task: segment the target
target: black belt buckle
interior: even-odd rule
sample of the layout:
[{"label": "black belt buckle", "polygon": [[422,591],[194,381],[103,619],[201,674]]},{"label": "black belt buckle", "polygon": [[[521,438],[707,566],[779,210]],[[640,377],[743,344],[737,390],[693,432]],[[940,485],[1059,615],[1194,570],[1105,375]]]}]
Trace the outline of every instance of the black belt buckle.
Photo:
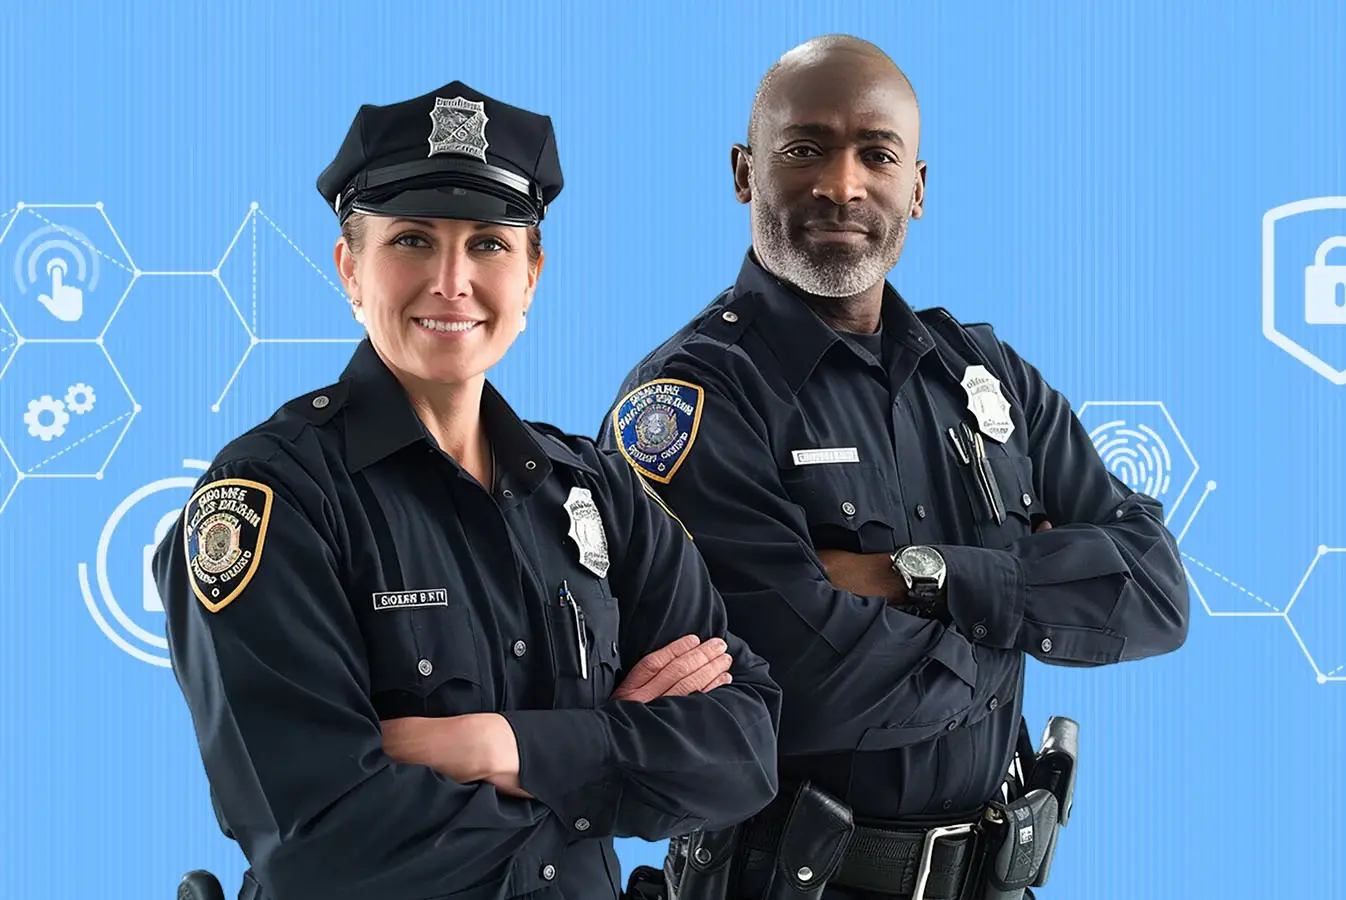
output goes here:
[{"label": "black belt buckle", "polygon": [[931,873],[933,857],[936,844],[939,840],[961,836],[972,833],[976,827],[975,821],[931,828],[925,834],[914,889],[910,900],[925,900],[925,893]]}]

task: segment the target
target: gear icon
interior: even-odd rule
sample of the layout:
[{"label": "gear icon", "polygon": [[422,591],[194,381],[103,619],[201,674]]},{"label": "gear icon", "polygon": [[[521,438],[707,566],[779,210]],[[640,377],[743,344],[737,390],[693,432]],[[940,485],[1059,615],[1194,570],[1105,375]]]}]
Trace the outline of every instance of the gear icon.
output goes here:
[{"label": "gear icon", "polygon": [[81,382],[69,387],[64,399],[66,407],[71,413],[82,415],[92,410],[96,399],[95,390],[90,386]]},{"label": "gear icon", "polygon": [[[28,427],[28,434],[44,441],[49,441],[63,434],[70,417],[62,402],[53,398],[49,395],[44,395],[40,398],[29,402],[28,409],[23,418]],[[41,415],[45,412],[50,413],[52,418],[51,424],[42,424]]]}]

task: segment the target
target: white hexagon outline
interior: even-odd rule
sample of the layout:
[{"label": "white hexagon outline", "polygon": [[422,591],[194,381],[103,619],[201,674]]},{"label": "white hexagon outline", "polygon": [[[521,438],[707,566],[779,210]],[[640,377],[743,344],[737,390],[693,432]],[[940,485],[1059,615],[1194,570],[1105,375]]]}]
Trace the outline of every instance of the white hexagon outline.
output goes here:
[{"label": "white hexagon outline", "polygon": [[255,226],[256,217],[260,215],[290,246],[298,254],[325,279],[344,300],[345,294],[327,276],[294,242],[274,221],[261,210],[258,202],[252,201],[249,210],[214,269],[208,273],[189,273],[214,275],[250,340],[248,345],[221,393],[211,408],[212,412],[219,412],[223,401],[255,347],[259,344],[329,344],[333,343],[354,344],[359,342],[360,338],[287,338],[259,337],[250,326],[221,277],[220,271],[231,254],[244,230],[251,223]]},{"label": "white hexagon outline", "polygon": [[1322,672],[1303,640],[1303,639],[1290,617],[1295,602],[1320,560],[1325,556],[1332,553],[1346,553],[1346,548],[1335,548],[1320,544],[1316,553],[1294,591],[1282,616],[1309,663],[1313,667],[1318,684],[1324,684],[1331,682],[1346,682],[1346,662],[1331,673]]},{"label": "white hexagon outline", "polygon": [[1193,466],[1193,470],[1176,499],[1166,510],[1165,521],[1166,526],[1183,502],[1200,469],[1199,464],[1162,401],[1127,401],[1091,400],[1084,403],[1076,414],[1077,419],[1082,419],[1086,410],[1092,406],[1157,406],[1168,423],[1184,452]]},{"label": "white hexagon outline", "polygon": [[138,277],[143,273],[139,270],[105,211],[104,204],[100,201],[93,203],[33,204],[20,201],[0,219],[7,219],[0,233],[0,244],[3,242],[19,217],[18,213],[26,209],[96,209],[116,242],[132,272],[132,278],[97,335],[92,338],[25,338],[19,331],[1,302],[0,311],[20,346],[27,342],[42,343],[101,343],[109,325],[116,315]]},{"label": "white hexagon outline", "polygon": [[[127,399],[131,401],[132,409],[116,440],[96,472],[90,473],[42,473],[22,470],[14,459],[2,436],[0,436],[0,448],[15,470],[17,479],[11,493],[26,479],[80,479],[89,478],[101,480],[115,453],[124,439],[136,417],[142,412],[143,408],[135,398],[103,343],[100,335],[99,339],[83,339],[59,342],[32,340],[23,343],[93,343],[97,345],[99,350],[108,363]],[[0,373],[0,380],[5,376],[13,362],[24,349],[23,344],[16,347]],[[0,513],[8,501],[7,497],[0,505]]]},{"label": "white hexagon outline", "polygon": [[[220,277],[218,268],[210,271],[138,271],[136,276],[109,318],[107,325],[104,329],[104,335],[129,295],[132,287],[138,282],[141,276],[160,277],[200,277],[214,280],[232,309],[238,314],[238,310]],[[247,324],[240,315],[240,322],[250,341],[248,348],[234,370],[225,389],[226,393],[232,384],[253,346],[260,342],[265,342],[252,333]],[[212,411],[219,412],[219,399],[212,406]],[[103,334],[96,341],[103,347]],[[0,372],[2,378],[4,372]]]},{"label": "white hexagon outline", "polygon": [[0,243],[6,238],[20,212],[26,209],[95,209],[100,214],[132,271],[132,278],[103,325],[98,335],[92,338],[24,338],[1,303],[0,312],[16,340],[14,351],[0,368],[1,380],[26,344],[70,344],[91,343],[96,344],[109,364],[123,391],[132,404],[132,412],[108,455],[95,473],[40,473],[24,472],[17,464],[1,437],[0,447],[16,474],[16,481],[0,504],[0,514],[4,511],[18,486],[27,478],[92,478],[100,480],[136,417],[142,410],[103,343],[103,337],[141,273],[107,214],[102,201],[92,203],[64,203],[38,204],[19,202],[0,218],[7,220],[0,232]]},{"label": "white hexagon outline", "polygon": [[6,447],[0,442],[0,452],[3,452],[4,459],[4,463],[0,464],[6,466],[12,470],[14,474],[14,482],[0,499],[0,515],[2,515],[22,480],[23,476]]},{"label": "white hexagon outline", "polygon": [[1278,330],[1275,325],[1275,223],[1291,216],[1306,212],[1336,209],[1346,210],[1346,196],[1329,196],[1295,201],[1272,208],[1263,215],[1262,242],[1262,327],[1263,336],[1306,366],[1336,385],[1346,385],[1346,368],[1338,370]]}]

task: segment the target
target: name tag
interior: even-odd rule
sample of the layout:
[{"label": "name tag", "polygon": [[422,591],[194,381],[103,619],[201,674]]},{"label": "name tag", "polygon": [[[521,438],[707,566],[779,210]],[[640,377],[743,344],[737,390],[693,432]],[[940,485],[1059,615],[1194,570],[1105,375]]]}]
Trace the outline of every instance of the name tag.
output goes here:
[{"label": "name tag", "polygon": [[448,597],[447,590],[443,588],[432,589],[376,593],[372,595],[374,608],[378,610],[416,608],[448,605]]},{"label": "name tag", "polygon": [[792,458],[796,466],[832,463],[854,463],[859,461],[857,448],[824,448],[808,450],[792,450]]}]

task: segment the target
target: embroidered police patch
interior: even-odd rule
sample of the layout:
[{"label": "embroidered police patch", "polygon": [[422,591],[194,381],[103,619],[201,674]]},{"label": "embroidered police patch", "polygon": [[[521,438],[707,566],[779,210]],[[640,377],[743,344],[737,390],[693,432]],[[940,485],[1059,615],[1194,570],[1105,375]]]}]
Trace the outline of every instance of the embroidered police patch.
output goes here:
[{"label": "embroidered police patch", "polygon": [[184,539],[189,581],[194,592],[203,605],[213,613],[217,613],[238,597],[254,575],[261,556],[272,506],[273,491],[268,486],[246,479],[220,479],[204,486],[191,497],[184,511]]},{"label": "embroidered police patch", "polygon": [[705,390],[698,385],[674,379],[656,379],[642,385],[627,395],[613,412],[613,429],[619,440],[620,450],[624,457],[641,472],[661,483],[669,483],[693,445],[699,426]]}]

